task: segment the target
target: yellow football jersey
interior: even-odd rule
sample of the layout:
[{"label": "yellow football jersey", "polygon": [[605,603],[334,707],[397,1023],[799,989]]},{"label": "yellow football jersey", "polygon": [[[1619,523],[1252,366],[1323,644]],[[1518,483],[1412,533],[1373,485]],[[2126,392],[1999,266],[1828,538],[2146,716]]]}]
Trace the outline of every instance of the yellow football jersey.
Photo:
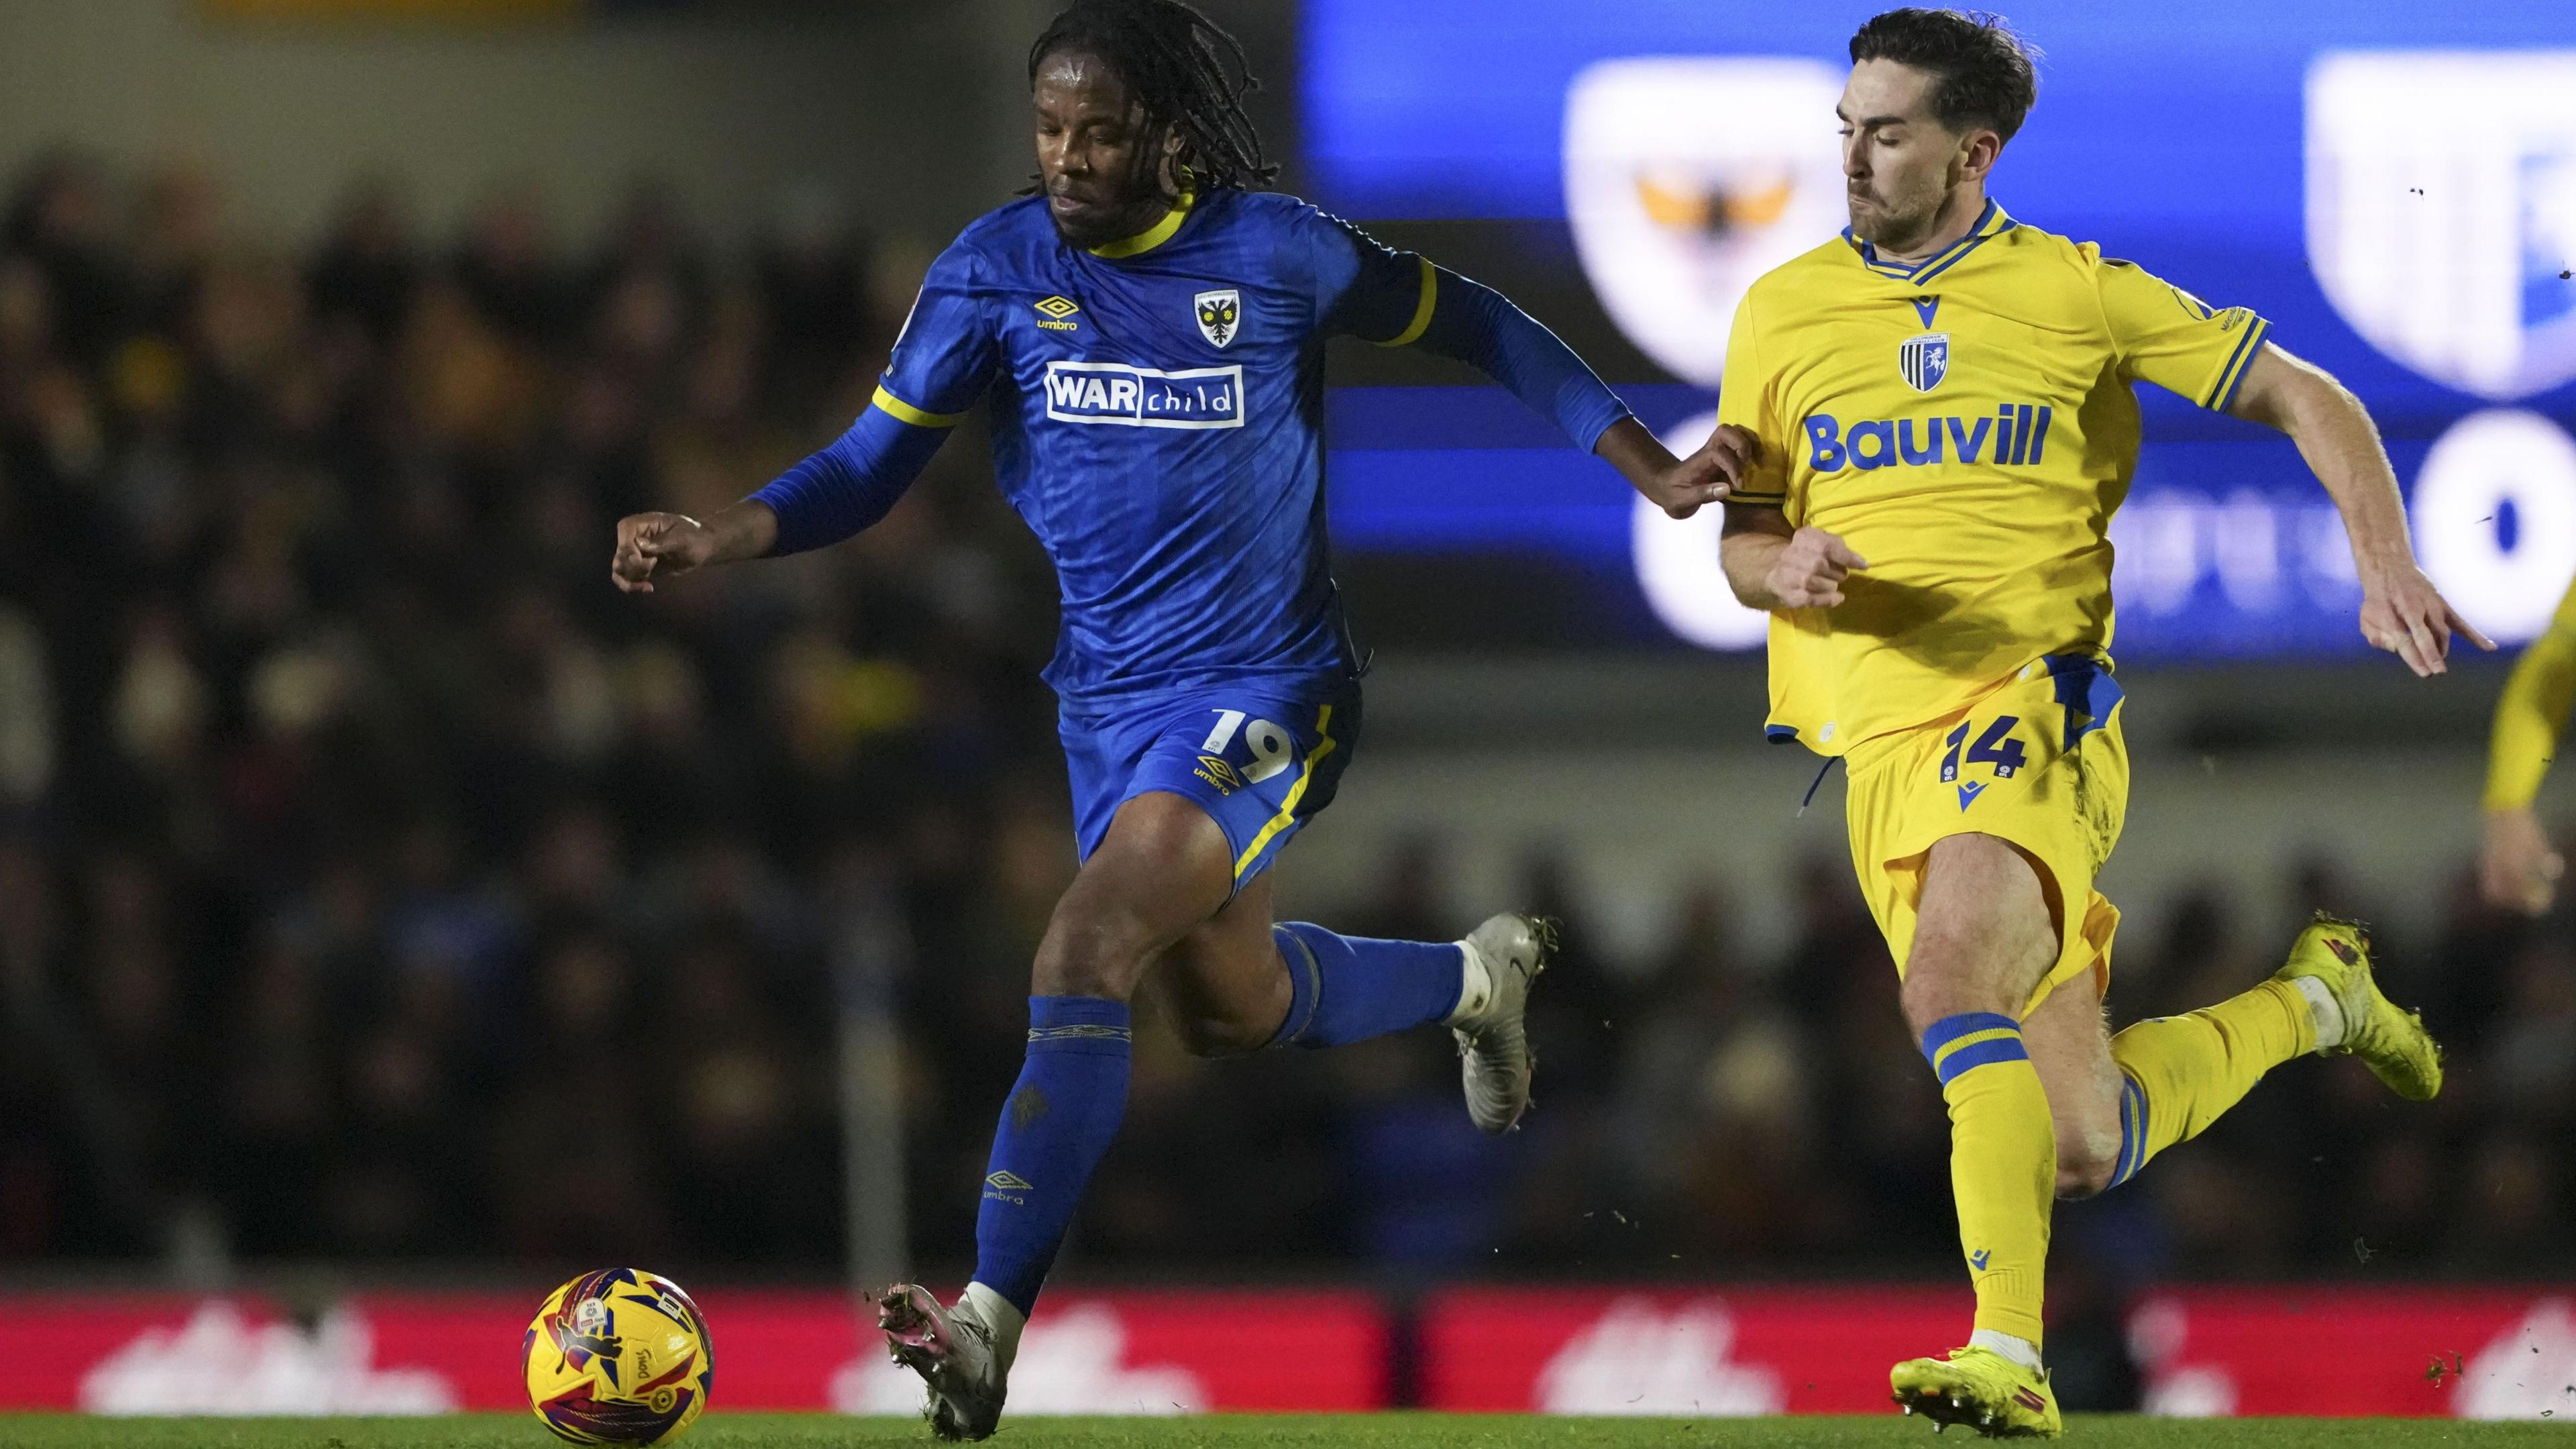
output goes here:
[{"label": "yellow football jersey", "polygon": [[2512,672],[2496,707],[2484,808],[2492,811],[2528,809],[2536,799],[2557,748],[2557,740],[2576,701],[2576,584],[2571,584],[2546,631],[2526,649]]},{"label": "yellow football jersey", "polygon": [[1734,318],[1718,416],[1758,437],[1762,457],[1730,506],[1782,508],[1790,521],[1838,534],[1870,565],[1845,582],[1841,606],[1776,612],[1769,627],[1771,732],[1831,755],[1955,713],[2041,655],[2108,650],[2112,629],[2110,521],[2134,474],[2140,432],[2132,382],[2147,379],[2216,410],[2227,406],[2267,327],[2246,309],[2217,310],[2127,262],[2101,258],[2098,248],[2016,223],[1991,201],[1969,236],[1917,266],[1886,262],[1848,232],[1757,279]]}]

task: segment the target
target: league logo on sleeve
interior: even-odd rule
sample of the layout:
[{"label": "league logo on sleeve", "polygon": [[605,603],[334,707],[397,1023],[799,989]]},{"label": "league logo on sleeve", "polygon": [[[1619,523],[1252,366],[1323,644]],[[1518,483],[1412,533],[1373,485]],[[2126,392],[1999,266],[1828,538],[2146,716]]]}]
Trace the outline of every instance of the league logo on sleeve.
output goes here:
[{"label": "league logo on sleeve", "polygon": [[2368,52],[2326,54],[2311,68],[2306,85],[2306,212],[2310,263],[2325,294],[2349,324],[2382,352],[2428,378],[2500,403],[2544,392],[2576,378],[2576,292],[2563,277],[2576,263],[2576,52]]},{"label": "league logo on sleeve", "polygon": [[1220,349],[1226,348],[1238,333],[1240,318],[1240,298],[1238,289],[1222,289],[1199,292],[1194,299],[1194,314],[1200,332],[1210,344]]}]

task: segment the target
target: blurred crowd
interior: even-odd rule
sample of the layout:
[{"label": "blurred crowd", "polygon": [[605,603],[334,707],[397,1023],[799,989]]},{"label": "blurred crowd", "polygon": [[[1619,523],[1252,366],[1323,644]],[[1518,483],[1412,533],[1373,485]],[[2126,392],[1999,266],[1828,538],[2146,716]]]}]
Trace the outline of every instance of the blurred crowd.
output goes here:
[{"label": "blurred crowd", "polygon": [[[625,597],[606,578],[611,521],[641,507],[718,508],[829,438],[862,406],[920,268],[817,212],[720,251],[650,188],[588,255],[568,254],[530,197],[496,195],[454,240],[421,234],[389,193],[359,193],[308,255],[245,250],[225,236],[218,188],[187,168],[128,178],[64,156],[18,178],[0,221],[0,1265],[208,1254],[249,1260],[635,1262],[737,1274],[833,1272],[843,1257],[838,1019],[873,1009],[897,1014],[915,1258],[962,1267],[994,1112],[1019,1064],[1028,957],[1073,863],[1051,701],[1035,676],[1053,644],[1052,578],[990,482],[970,428],[881,527],[848,547]],[[1524,1133],[1492,1141],[1466,1129],[1447,1040],[1429,1032],[1337,1052],[1195,1062],[1148,1021],[1123,1135],[1099,1176],[1066,1262],[1097,1275],[1955,1272],[1942,1105],[1895,1012],[1890,965],[1838,859],[1802,867],[1793,943],[1756,955],[1717,885],[1682,898],[1659,950],[1613,953],[1593,929],[1574,866],[1534,841],[1519,903],[1561,917],[1566,947],[1538,999],[1540,1103]],[[2455,1065],[2439,1105],[2402,1110],[2353,1063],[2301,1064],[2124,1192],[2066,1210],[2059,1233],[2112,1275],[2567,1272],[2576,1249],[2565,1144],[2576,1125],[2576,938],[2566,920],[2507,924],[2462,895],[2438,937],[2391,943],[2400,999],[2422,1000]],[[2122,1012],[2184,1011],[2250,985],[2308,906],[2354,907],[2328,863],[2253,895],[2238,881],[2177,900],[2119,949]],[[1460,930],[1439,839],[1410,843],[1328,922],[1364,934],[1448,939]]]}]

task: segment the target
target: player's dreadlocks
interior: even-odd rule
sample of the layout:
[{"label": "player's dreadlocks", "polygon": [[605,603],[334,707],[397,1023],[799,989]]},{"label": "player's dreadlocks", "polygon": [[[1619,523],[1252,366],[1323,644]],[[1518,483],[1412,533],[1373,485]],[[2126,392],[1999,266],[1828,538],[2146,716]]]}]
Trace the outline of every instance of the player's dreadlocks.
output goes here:
[{"label": "player's dreadlocks", "polygon": [[[1143,109],[1148,131],[1180,138],[1177,161],[1198,187],[1246,187],[1270,183],[1280,168],[1268,161],[1241,98],[1260,84],[1251,76],[1243,47],[1233,36],[1182,0],[1078,0],[1053,20],[1032,46],[1028,67],[1032,85],[1045,58],[1060,50],[1077,50],[1100,58],[1122,79]],[[1142,164],[1159,166],[1159,148],[1148,148]]]}]

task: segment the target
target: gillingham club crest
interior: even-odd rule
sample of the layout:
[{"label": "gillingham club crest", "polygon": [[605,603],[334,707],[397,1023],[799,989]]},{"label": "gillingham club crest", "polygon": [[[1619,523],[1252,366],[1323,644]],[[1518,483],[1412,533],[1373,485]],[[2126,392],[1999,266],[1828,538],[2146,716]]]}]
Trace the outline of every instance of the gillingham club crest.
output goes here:
[{"label": "gillingham club crest", "polygon": [[1927,332],[1908,337],[1901,342],[1899,352],[1900,371],[1905,381],[1917,392],[1929,392],[1938,386],[1945,377],[1950,356],[1950,338],[1948,334]]},{"label": "gillingham club crest", "polygon": [[1220,349],[1226,348],[1238,333],[1240,320],[1240,298],[1237,288],[1199,292],[1194,299],[1194,315],[1200,332],[1210,344]]}]

